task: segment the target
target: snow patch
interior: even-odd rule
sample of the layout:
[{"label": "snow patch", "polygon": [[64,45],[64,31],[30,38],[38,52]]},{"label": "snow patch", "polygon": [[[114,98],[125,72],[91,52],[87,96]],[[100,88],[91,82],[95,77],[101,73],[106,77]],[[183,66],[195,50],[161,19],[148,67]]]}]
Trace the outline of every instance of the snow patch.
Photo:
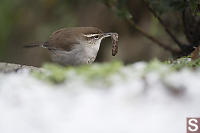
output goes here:
[{"label": "snow patch", "polygon": [[38,80],[30,75],[26,72],[6,74],[0,74],[0,133],[67,133],[127,133],[170,133],[172,132],[177,133],[186,132],[186,117],[194,117],[200,115],[200,96],[199,98],[200,90],[200,70],[183,69],[177,72],[167,72],[169,67],[163,67],[160,71],[154,70],[145,72],[145,67],[147,64],[142,62],[122,68],[121,72],[126,75],[126,79],[123,78],[116,74],[112,78],[114,84],[111,85],[106,88],[97,87],[89,85],[77,75],[62,84],[56,85],[52,85]]}]

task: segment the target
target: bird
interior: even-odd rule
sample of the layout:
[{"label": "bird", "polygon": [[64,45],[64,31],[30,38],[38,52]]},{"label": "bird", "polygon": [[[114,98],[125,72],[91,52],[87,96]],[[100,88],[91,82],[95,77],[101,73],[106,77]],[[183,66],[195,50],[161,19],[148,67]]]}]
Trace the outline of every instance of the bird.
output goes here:
[{"label": "bird", "polygon": [[47,41],[40,43],[35,43],[23,46],[26,48],[40,47],[48,49],[51,53],[52,61],[65,66],[70,65],[74,66],[75,65],[91,64],[95,61],[97,54],[99,50],[100,46],[102,40],[108,37],[112,37],[114,35],[119,35],[116,33],[105,33],[101,30],[99,28],[93,27],[71,27],[67,28],[63,28],[56,31],[52,33],[49,37]]}]

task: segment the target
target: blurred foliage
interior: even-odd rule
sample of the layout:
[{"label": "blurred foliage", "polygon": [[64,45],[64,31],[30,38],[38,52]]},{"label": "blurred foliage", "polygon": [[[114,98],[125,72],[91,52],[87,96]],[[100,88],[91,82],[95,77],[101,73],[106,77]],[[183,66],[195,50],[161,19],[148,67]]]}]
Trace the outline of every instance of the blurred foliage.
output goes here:
[{"label": "blurred foliage", "polygon": [[159,13],[161,14],[166,12],[178,10],[183,10],[186,6],[186,2],[183,0],[145,0],[150,3],[151,7]]},{"label": "blurred foliage", "polygon": [[48,71],[40,72],[33,72],[33,75],[42,80],[48,81],[52,83],[61,83],[65,81],[68,77],[75,75],[83,76],[86,80],[87,82],[94,81],[102,81],[109,84],[109,77],[113,75],[114,73],[119,72],[119,69],[124,65],[120,62],[114,62],[110,63],[96,64],[89,65],[85,65],[77,67],[70,66],[66,67],[61,66],[56,64],[44,64],[42,68],[43,68]]},{"label": "blurred foliage", "polygon": [[146,67],[145,65],[143,76],[144,76],[148,73],[154,71],[158,72],[163,76],[167,75],[168,74],[173,71],[175,70],[169,65],[164,64],[166,63],[159,61],[158,59],[154,59],[152,60],[146,64]]},{"label": "blurred foliage", "polygon": [[[188,0],[190,1],[184,0],[142,0],[145,2],[149,4],[150,4],[150,6],[160,14],[161,14],[172,11],[182,11],[187,7],[191,7],[195,13],[199,13],[200,11],[200,1],[198,0]],[[99,0],[103,2],[108,6],[117,8],[113,10],[118,14],[118,16],[131,19],[132,18],[132,14],[130,13],[130,9],[128,9],[128,7],[129,1],[127,0]]]},{"label": "blurred foliage", "polygon": [[[133,75],[137,75],[138,72],[135,67],[132,67],[135,65],[129,65],[125,66],[120,62],[112,62],[110,63],[106,63],[96,64],[86,65],[75,67],[64,67],[59,65],[53,64],[46,64],[42,67],[44,70],[43,72],[33,71],[33,76],[41,80],[49,82],[49,83],[58,84],[72,80],[79,80],[78,76],[79,77],[85,81],[83,82],[87,82],[92,85],[94,82],[94,84],[99,83],[99,84],[108,86],[112,84],[111,80],[114,76],[119,75],[116,77],[127,80],[126,76],[128,68],[129,69],[131,69]],[[185,57],[175,60],[170,60],[163,62],[160,61],[156,59],[153,60],[148,63],[144,63],[145,66],[142,69],[139,74],[140,75],[146,76],[146,74],[153,72],[157,72],[163,76],[165,76],[172,72],[181,70],[182,69],[187,68],[191,69],[195,69],[200,67],[200,59],[193,61],[191,61],[190,57]]]},{"label": "blurred foliage", "polygon": [[189,3],[191,8],[192,9],[194,14],[199,15],[200,15],[200,1],[198,0],[192,0],[188,1],[191,3]]},{"label": "blurred foliage", "polygon": [[132,15],[127,7],[128,1],[129,0],[99,0],[101,1],[107,5],[109,7],[111,7],[118,16],[123,18],[130,19],[132,18]]},{"label": "blurred foliage", "polygon": [[183,57],[176,60],[169,60],[164,63],[166,63],[172,65],[174,69],[175,68],[177,70],[179,70],[186,67],[190,68],[195,69],[200,67],[200,58],[195,60],[191,60],[191,57],[189,56],[185,57]]},{"label": "blurred foliage", "polygon": [[[133,29],[137,31],[141,34],[161,47],[169,51],[175,58],[190,55],[193,50],[194,50],[194,46],[198,46],[200,44],[196,44],[190,43],[188,46],[184,43],[180,42],[176,35],[172,32],[171,31],[168,25],[162,20],[161,15],[164,13],[174,11],[178,11],[183,14],[186,10],[187,9],[191,9],[192,12],[188,15],[183,15],[182,20],[184,17],[184,26],[182,27],[186,28],[185,26],[192,23],[188,23],[189,21],[186,22],[187,18],[192,17],[190,16],[197,17],[192,14],[198,15],[199,14],[200,2],[197,0],[189,0],[191,1],[183,0],[143,0],[143,4],[146,5],[147,8],[159,22],[162,26],[165,31],[174,42],[175,45],[178,46],[178,49],[170,46],[169,44],[167,45],[163,42],[159,40],[155,37],[151,35],[147,32],[145,31],[136,24],[134,19],[132,19],[132,14],[133,16],[134,12],[131,12],[131,10],[128,5],[128,1],[116,0],[103,0],[104,3],[111,9],[118,14],[121,13],[122,19],[123,17],[127,23],[128,21],[129,26]],[[185,32],[183,33],[187,36],[189,33],[191,36],[191,38],[195,38],[198,43],[199,38],[198,34],[199,32],[191,34],[191,30],[187,30],[190,32]],[[198,29],[198,25],[193,25],[194,29]],[[198,20],[195,22],[199,24]],[[197,40],[196,38],[197,35]]]},{"label": "blurred foliage", "polygon": [[[45,35],[49,35],[49,33],[61,27],[74,26],[76,25],[76,21],[74,9],[77,5],[78,0],[35,0],[12,0],[14,1],[6,0],[1,0],[0,3],[0,56],[2,56],[6,45],[14,43],[20,43],[15,41],[15,40],[20,41],[20,38],[16,37],[18,36],[24,36],[23,40],[27,40],[29,36],[34,36],[35,34],[35,38],[39,39],[44,40],[45,36]],[[32,40],[34,39],[33,37]]]},{"label": "blurred foliage", "polygon": [[3,50],[3,46],[7,44],[6,43],[9,39],[9,37],[14,26],[13,25],[15,24],[16,18],[13,12],[14,12],[14,6],[16,3],[16,1],[2,0],[0,2],[0,53],[2,48]]},{"label": "blurred foliage", "polygon": [[186,7],[190,7],[193,11],[195,13],[196,13],[200,12],[199,8],[200,4],[200,1],[198,0],[188,0],[190,1],[184,0],[144,0],[149,3],[150,3],[151,7],[155,10],[160,14],[161,14],[172,11],[183,11]]}]

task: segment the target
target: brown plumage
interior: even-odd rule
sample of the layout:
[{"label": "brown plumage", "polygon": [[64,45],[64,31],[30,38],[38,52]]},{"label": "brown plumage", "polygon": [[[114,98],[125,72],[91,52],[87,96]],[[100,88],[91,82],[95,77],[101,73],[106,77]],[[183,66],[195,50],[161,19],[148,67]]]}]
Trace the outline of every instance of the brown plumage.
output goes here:
[{"label": "brown plumage", "polygon": [[64,28],[56,31],[52,33],[48,40],[46,44],[44,44],[44,47],[46,47],[50,49],[56,49],[68,51],[72,50],[74,44],[79,44],[79,41],[81,41],[76,39],[83,36],[80,35],[85,34],[95,34],[104,33],[101,30],[95,27],[74,27],[72,28]]},{"label": "brown plumage", "polygon": [[[23,46],[26,48],[38,47],[42,47],[46,48],[50,50],[63,50],[68,51],[72,50],[73,46],[77,44],[79,44],[80,40],[76,39],[83,37],[82,34],[97,34],[102,33],[104,32],[95,27],[72,27],[68,28],[63,28],[56,31],[51,34],[49,38],[46,42],[34,43],[27,45]],[[87,39],[86,37],[85,39]]]}]

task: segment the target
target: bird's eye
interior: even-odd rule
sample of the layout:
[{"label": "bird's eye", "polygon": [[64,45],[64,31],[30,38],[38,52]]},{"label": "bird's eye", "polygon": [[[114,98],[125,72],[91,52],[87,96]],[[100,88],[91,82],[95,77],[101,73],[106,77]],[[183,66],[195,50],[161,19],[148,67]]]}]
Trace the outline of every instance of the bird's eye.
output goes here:
[{"label": "bird's eye", "polygon": [[99,35],[95,35],[93,38],[95,39],[99,39]]}]

